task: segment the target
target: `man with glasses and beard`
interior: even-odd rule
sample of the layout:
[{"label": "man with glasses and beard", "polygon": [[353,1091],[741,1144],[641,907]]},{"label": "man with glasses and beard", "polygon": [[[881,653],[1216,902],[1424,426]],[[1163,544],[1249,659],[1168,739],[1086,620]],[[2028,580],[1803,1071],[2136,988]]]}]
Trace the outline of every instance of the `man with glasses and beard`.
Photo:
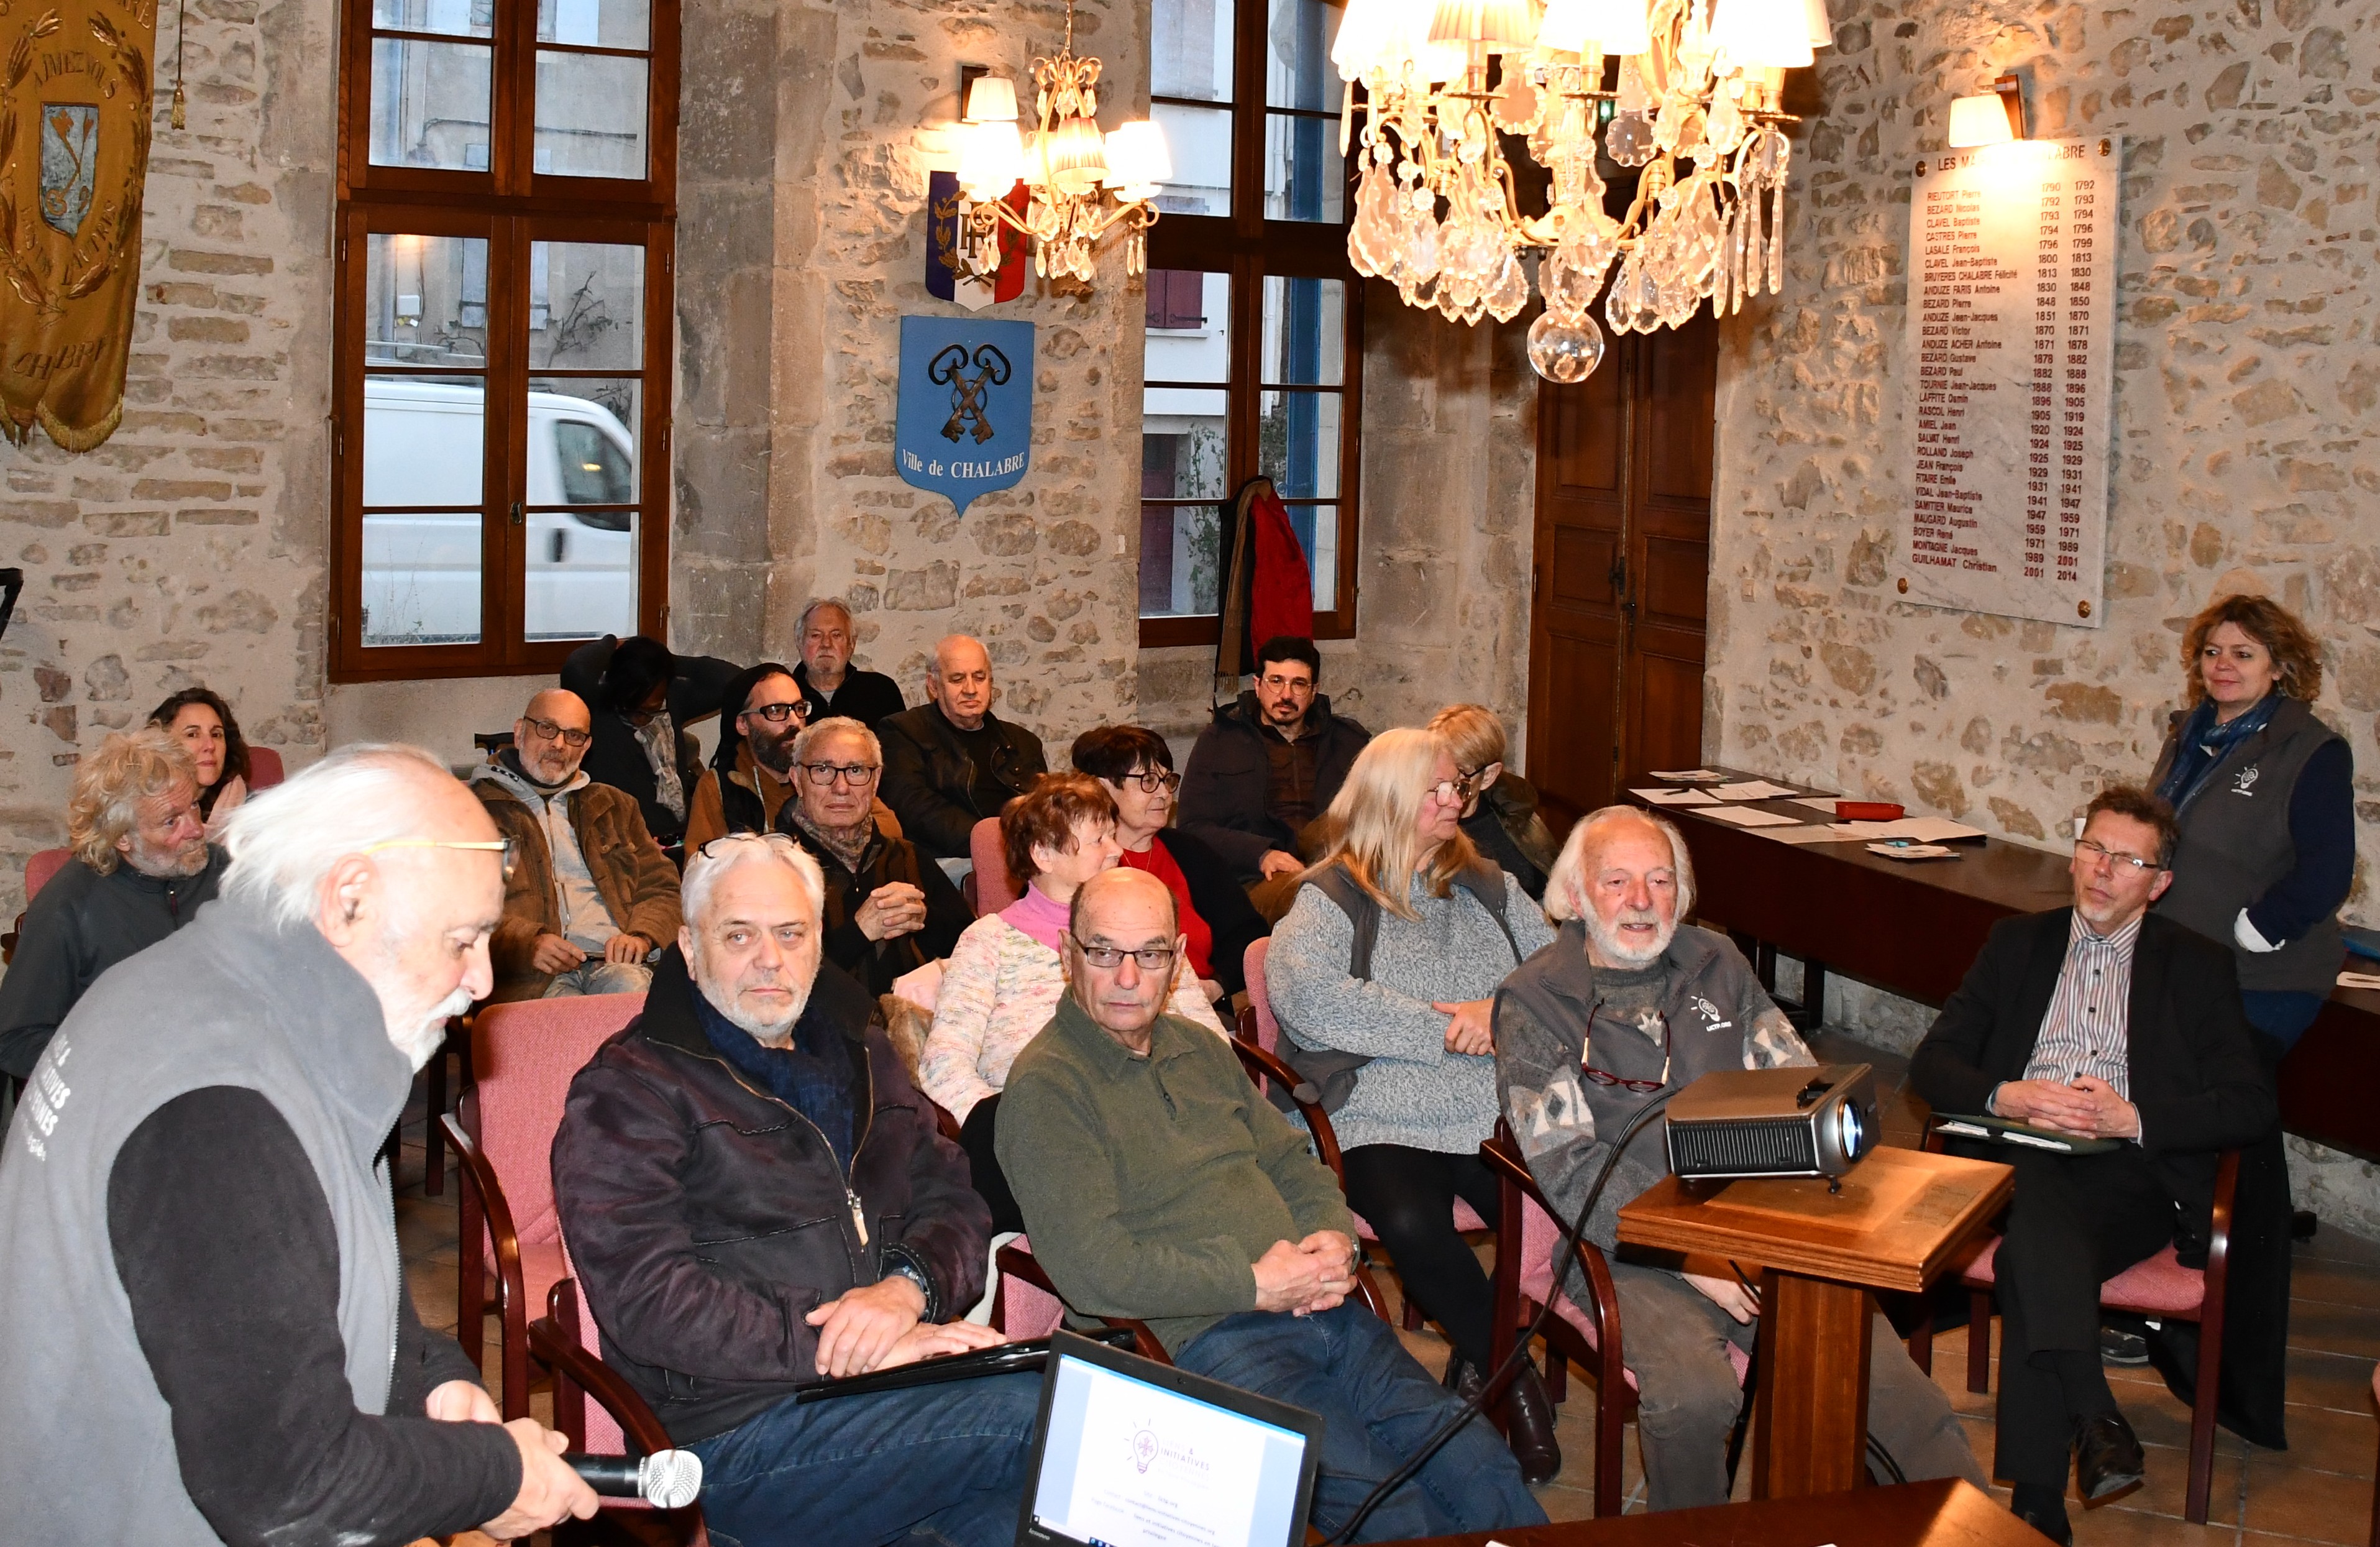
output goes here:
[{"label": "man with glasses and beard", "polygon": [[792,794],[793,741],[807,722],[803,690],[790,668],[770,661],[750,667],[731,681],[722,695],[720,744],[690,799],[686,830],[686,850],[690,855],[721,835],[733,833],[763,833],[771,830],[781,809]]},{"label": "man with glasses and beard", "polygon": [[198,807],[197,771],[184,744],[161,728],[114,735],[78,766],[68,809],[68,840],[73,855],[28,906],[14,960],[0,981],[0,1072],[21,1079],[28,1075],[58,1025],[102,972],[188,924],[200,905],[215,896],[223,868],[222,854],[209,846]]},{"label": "man with glasses and beard", "polygon": [[825,957],[879,994],[890,993],[895,979],[949,953],[974,917],[940,866],[923,859],[906,838],[880,831],[871,801],[883,763],[877,736],[856,719],[835,715],[808,726],[793,741],[796,796],[779,809],[776,828],[793,837],[818,861],[826,881],[822,924]]},{"label": "man with glasses and beard", "polygon": [[[1668,821],[1627,806],[1594,811],[1574,826],[1549,876],[1545,902],[1560,932],[1508,978],[1495,996],[1492,1023],[1501,1108],[1541,1189],[1565,1223],[1574,1218],[1615,1138],[1647,1101],[1719,1069],[1810,1066],[1815,1061],[1727,938],[1679,920],[1690,913],[1694,883],[1684,842]],[[1742,1399],[1729,1346],[1751,1353],[1755,1340],[1759,1297],[1730,1263],[1619,1249],[1617,1212],[1669,1172],[1664,1128],[1655,1121],[1641,1128],[1621,1158],[1583,1231],[1611,1261],[1629,1364],[1640,1383],[1640,1440],[1651,1510],[1686,1508],[1727,1503],[1726,1443]],[[1876,1316],[1869,1388],[1869,1434],[1909,1480],[1954,1476],[1984,1488],[1987,1482],[1944,1395],[1911,1360],[1882,1314]]]},{"label": "man with glasses and beard", "polygon": [[650,978],[647,958],[674,937],[680,922],[678,873],[650,833],[635,796],[592,781],[581,767],[591,739],[591,712],[577,694],[557,688],[535,694],[514,726],[515,744],[473,772],[471,786],[503,834],[514,844],[517,861],[506,887],[504,915],[491,944],[496,1001],[643,992]]},{"label": "man with glasses and beard", "polygon": [[487,942],[499,918],[507,846],[469,792],[430,754],[407,746],[348,746],[239,807],[227,825],[222,894],[196,921],[109,973],[81,998],[36,1066],[0,1168],[0,1480],[12,1540],[50,1542],[400,1542],[475,1529],[508,1541],[595,1511],[596,1497],[560,1458],[565,1440],[526,1418],[505,1424],[455,1341],[424,1333],[406,1285],[382,1143],[453,1016],[490,986]]}]

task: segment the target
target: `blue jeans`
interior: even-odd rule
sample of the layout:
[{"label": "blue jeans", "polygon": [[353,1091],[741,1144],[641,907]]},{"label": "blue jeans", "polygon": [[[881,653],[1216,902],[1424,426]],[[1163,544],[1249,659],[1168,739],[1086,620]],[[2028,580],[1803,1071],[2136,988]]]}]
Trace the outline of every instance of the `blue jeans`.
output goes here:
[{"label": "blue jeans", "polygon": [[2252,1026],[2278,1043],[2284,1053],[2292,1048],[2318,1015],[2325,1002],[2325,996],[2305,992],[2243,991],[2241,996],[2244,1012]]},{"label": "blue jeans", "polygon": [[957,1547],[1010,1547],[1015,1537],[1024,1490],[1028,1443],[1038,1414],[1041,1377],[1018,1373],[800,1405],[789,1397],[726,1433],[690,1445],[705,1465],[702,1505],[711,1537],[725,1547],[880,1547],[914,1533]]},{"label": "blue jeans", "polygon": [[647,993],[652,971],[644,963],[612,963],[600,954],[591,954],[578,967],[555,975],[542,997],[556,997]]},{"label": "blue jeans", "polygon": [[[1326,1427],[1310,1517],[1321,1530],[1333,1535],[1366,1495],[1461,1408],[1461,1403],[1408,1354],[1388,1324],[1352,1300],[1328,1312],[1304,1318],[1272,1312],[1245,1312],[1227,1317],[1178,1352],[1177,1367],[1320,1414]],[[1497,1431],[1483,1416],[1464,1425],[1409,1481],[1381,1501],[1354,1539],[1366,1542],[1464,1533],[1545,1523],[1547,1517],[1524,1483],[1517,1463]]]}]

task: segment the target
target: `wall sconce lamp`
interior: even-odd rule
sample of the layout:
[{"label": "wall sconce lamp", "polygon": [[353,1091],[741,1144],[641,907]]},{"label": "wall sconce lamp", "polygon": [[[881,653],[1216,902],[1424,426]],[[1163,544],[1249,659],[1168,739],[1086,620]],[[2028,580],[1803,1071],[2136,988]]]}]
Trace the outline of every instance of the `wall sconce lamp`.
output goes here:
[{"label": "wall sconce lamp", "polygon": [[1951,149],[1972,148],[2028,139],[2021,78],[2014,74],[2003,74],[1992,81],[1989,91],[1953,99],[1950,105],[1947,140]]}]

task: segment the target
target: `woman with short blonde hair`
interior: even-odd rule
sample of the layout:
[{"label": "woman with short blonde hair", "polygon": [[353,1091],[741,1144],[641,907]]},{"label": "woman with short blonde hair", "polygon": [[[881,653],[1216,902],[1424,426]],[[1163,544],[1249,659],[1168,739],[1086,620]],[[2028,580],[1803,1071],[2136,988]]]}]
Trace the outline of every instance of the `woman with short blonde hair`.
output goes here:
[{"label": "woman with short blonde hair", "polygon": [[1538,812],[1538,795],[1528,780],[1506,769],[1507,737],[1502,722],[1492,710],[1475,703],[1457,703],[1439,709],[1427,727],[1445,738],[1453,753],[1460,776],[1472,783],[1472,795],[1463,812],[1461,829],[1481,853],[1516,878],[1534,899],[1544,901],[1547,878],[1557,848]]}]

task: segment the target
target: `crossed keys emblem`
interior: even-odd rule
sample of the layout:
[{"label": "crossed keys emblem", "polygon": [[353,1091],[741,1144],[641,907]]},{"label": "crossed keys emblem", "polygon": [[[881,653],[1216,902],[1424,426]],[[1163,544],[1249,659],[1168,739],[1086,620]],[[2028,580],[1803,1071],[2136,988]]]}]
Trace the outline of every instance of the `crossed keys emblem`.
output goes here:
[{"label": "crossed keys emblem", "polygon": [[1012,365],[1003,352],[989,343],[975,348],[971,363],[978,368],[972,379],[965,372],[971,359],[965,345],[953,344],[937,353],[929,363],[928,377],[932,384],[950,385],[953,412],[940,432],[953,444],[969,432],[978,445],[993,437],[996,432],[986,415],[984,398],[988,385],[1004,385],[1011,379]]}]

